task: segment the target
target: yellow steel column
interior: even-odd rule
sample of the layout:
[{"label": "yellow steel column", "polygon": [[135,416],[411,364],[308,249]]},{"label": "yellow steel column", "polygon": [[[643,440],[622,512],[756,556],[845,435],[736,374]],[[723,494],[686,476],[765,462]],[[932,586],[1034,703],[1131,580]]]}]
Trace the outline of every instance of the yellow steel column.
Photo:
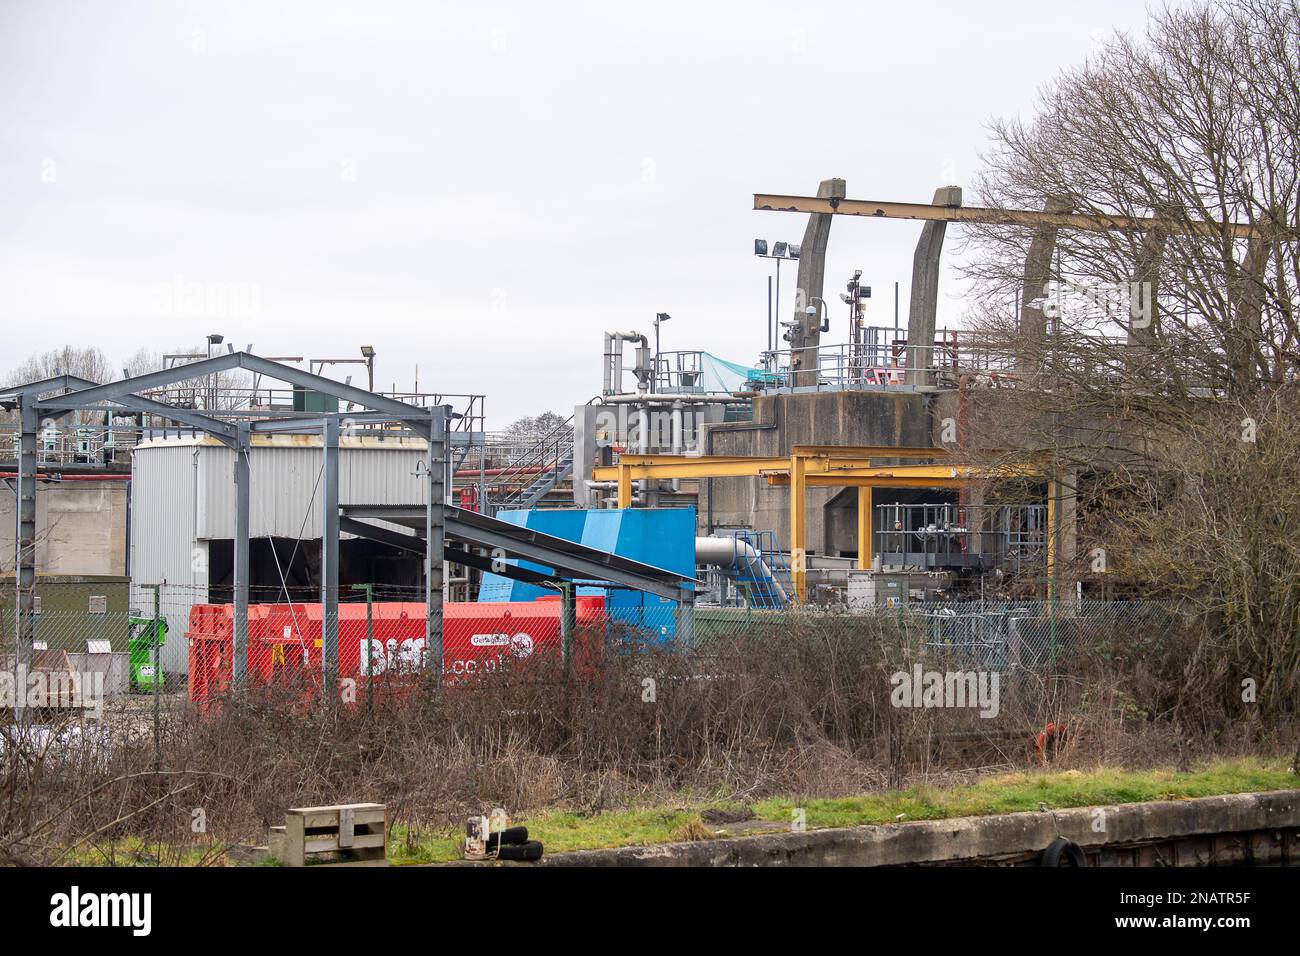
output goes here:
[{"label": "yellow steel column", "polygon": [[873,567],[873,485],[865,484],[858,487],[858,568],[868,570]]},{"label": "yellow steel column", "polygon": [[790,525],[791,573],[798,603],[804,603],[806,599],[806,460],[802,455],[791,455],[790,464]]},{"label": "yellow steel column", "polygon": [[630,466],[620,462],[618,466],[617,477],[617,506],[621,509],[632,508],[632,486]]}]

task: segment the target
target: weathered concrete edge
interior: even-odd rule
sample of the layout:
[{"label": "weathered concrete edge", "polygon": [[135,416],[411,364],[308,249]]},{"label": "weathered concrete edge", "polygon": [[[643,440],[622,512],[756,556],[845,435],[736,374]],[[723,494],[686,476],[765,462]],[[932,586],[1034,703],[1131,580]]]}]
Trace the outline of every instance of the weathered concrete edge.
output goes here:
[{"label": "weathered concrete edge", "polygon": [[1038,812],[1028,812],[716,839],[694,842],[571,852],[549,855],[536,865],[557,866],[879,866],[956,861],[1041,851],[1060,835],[1084,847],[1221,833],[1300,827],[1300,789]]}]

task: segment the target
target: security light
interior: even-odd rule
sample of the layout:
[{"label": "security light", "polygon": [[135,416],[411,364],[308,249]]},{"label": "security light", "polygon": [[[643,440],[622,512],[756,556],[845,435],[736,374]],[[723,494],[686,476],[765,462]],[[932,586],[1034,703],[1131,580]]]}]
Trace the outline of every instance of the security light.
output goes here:
[{"label": "security light", "polygon": [[788,243],[781,241],[777,241],[773,247],[773,255],[777,257],[785,257],[787,253]]},{"label": "security light", "polygon": [[757,256],[766,256],[768,253],[768,244],[766,240],[760,239],[754,239],[754,254]]},{"label": "security light", "polygon": [[799,244],[789,244],[788,249],[789,257],[793,259],[799,259],[801,247]]}]

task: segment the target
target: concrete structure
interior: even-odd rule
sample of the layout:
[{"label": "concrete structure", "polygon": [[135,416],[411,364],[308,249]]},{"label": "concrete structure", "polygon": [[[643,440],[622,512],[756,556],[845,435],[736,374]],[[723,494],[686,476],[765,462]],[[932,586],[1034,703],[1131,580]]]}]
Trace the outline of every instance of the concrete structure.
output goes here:
[{"label": "concrete structure", "polygon": [[[912,392],[839,391],[754,397],[753,421],[710,424],[704,428],[703,452],[711,455],[788,456],[795,444],[860,446],[879,445],[924,447],[941,444],[931,422],[935,396]],[[719,478],[701,482],[699,507],[702,531],[708,533],[712,528],[742,526],[775,531],[779,540],[789,542],[789,489],[752,478]],[[822,555],[857,549],[856,489],[809,488],[806,541],[810,552]]]},{"label": "concrete structure", "polygon": [[[925,222],[914,253],[908,324],[908,383],[921,385],[930,384],[926,370],[930,367],[937,320],[938,281],[941,268],[941,257],[947,222],[942,220]],[[962,206],[962,190],[954,185],[937,189],[931,204],[950,208]]]},{"label": "concrete structure", "polygon": [[[38,573],[58,575],[124,575],[128,573],[127,524],[129,480],[115,477],[98,480],[54,480],[43,475],[36,483],[35,510],[35,564]],[[10,479],[5,482],[8,492],[0,495],[0,566],[11,571],[16,521],[16,498],[12,492],[16,481]]]},{"label": "concrete structure", "polygon": [[[1048,331],[1048,315],[1046,305],[1047,286],[1053,275],[1052,263],[1059,226],[1053,222],[1044,222],[1035,228],[1025,257],[1019,319],[1019,329],[1022,336],[1029,345],[1031,356],[1041,345],[1041,341]],[[1054,199],[1046,204],[1045,213],[1066,213],[1069,208],[1068,200]]]},{"label": "concrete structure", "polygon": [[[821,324],[829,308],[822,299],[824,281],[825,259],[832,219],[831,215],[820,213],[810,214],[801,246],[794,311],[792,318],[794,333],[791,338],[791,369],[794,373],[793,384],[797,386],[816,385],[817,349],[820,343]],[[843,199],[846,195],[846,183],[844,179],[833,178],[821,181],[816,196],[822,199]],[[808,308],[815,310],[811,315]]]},{"label": "concrete structure", "polygon": [[1095,826],[1099,808],[1087,807],[892,824],[789,832],[789,822],[779,824],[780,832],[757,836],[725,837],[692,842],[551,854],[539,863],[548,866],[887,866],[977,864],[1042,866],[1044,850],[1060,837],[1080,847],[1087,866],[1300,866],[1300,790],[1281,791],[1114,805],[1101,808],[1105,828]]}]

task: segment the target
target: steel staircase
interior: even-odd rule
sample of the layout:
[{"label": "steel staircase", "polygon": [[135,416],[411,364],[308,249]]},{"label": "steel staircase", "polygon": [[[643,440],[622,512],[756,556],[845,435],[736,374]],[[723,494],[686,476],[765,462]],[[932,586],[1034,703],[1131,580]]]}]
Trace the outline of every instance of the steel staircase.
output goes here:
[{"label": "steel staircase", "polygon": [[518,486],[491,500],[492,512],[534,508],[551,491],[574,474],[573,416],[570,417],[534,442],[509,461],[495,480],[499,485],[517,481]]}]

